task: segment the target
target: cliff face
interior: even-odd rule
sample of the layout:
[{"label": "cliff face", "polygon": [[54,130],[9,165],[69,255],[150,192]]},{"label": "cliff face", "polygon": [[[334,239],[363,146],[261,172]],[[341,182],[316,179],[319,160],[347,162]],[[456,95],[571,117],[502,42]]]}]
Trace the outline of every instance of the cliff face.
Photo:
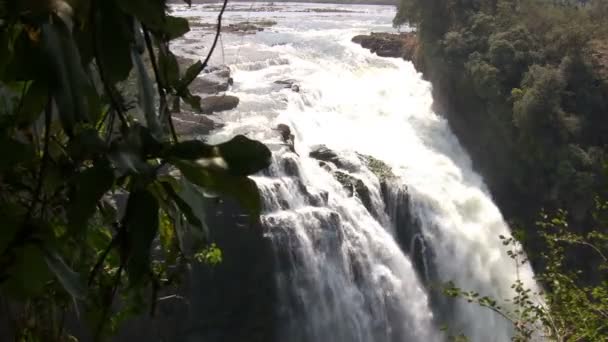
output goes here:
[{"label": "cliff face", "polygon": [[[592,5],[585,7],[559,7],[533,1],[487,1],[464,3],[449,1],[402,0],[395,24],[409,23],[417,27],[418,47],[412,60],[419,71],[432,83],[435,110],[447,118],[452,130],[469,153],[477,171],[481,173],[503,215],[526,235],[526,242],[533,264],[537,262],[543,244],[535,224],[541,211],[553,212],[558,209],[567,210],[570,230],[585,234],[598,227],[593,217],[596,194],[605,199],[607,180],[604,166],[608,155],[608,92],[606,46],[607,40],[605,8]],[[575,267],[591,271],[593,262],[580,262],[593,259],[588,251],[576,250],[577,257],[566,261]]]},{"label": "cliff face", "polygon": [[463,4],[404,0],[395,23],[410,22],[418,27],[419,47],[413,59],[417,67],[432,84],[436,110],[447,117],[452,129],[469,152],[477,169],[483,176],[506,217],[525,223],[532,223],[540,209],[567,209],[575,225],[587,225],[593,206],[593,197],[606,183],[602,166],[605,160],[608,104],[608,84],[604,75],[606,35],[600,31],[602,21],[592,9],[560,8],[523,1],[516,5],[508,1],[497,1]]}]

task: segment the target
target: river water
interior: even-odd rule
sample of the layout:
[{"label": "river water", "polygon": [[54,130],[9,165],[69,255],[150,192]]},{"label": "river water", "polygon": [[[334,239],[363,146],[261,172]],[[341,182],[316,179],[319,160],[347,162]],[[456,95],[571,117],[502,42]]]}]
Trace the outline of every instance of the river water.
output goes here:
[{"label": "river water", "polygon": [[[238,133],[266,142],[273,151],[273,165],[269,171],[254,177],[261,190],[265,205],[263,219],[267,238],[273,240],[277,265],[276,279],[279,296],[277,311],[280,341],[309,342],[365,342],[442,341],[447,339],[443,325],[453,334],[462,333],[475,342],[510,341],[512,330],[510,324],[489,310],[447,298],[433,288],[444,282],[452,281],[460,287],[499,299],[512,298],[511,284],[519,278],[532,285],[532,271],[526,267],[516,268],[498,237],[510,232],[481,178],[472,168],[470,159],[442,117],[432,111],[431,85],[422,79],[410,62],[376,56],[350,41],[354,35],[378,31],[394,32],[391,23],[396,10],[390,6],[239,3],[230,5],[225,17],[225,24],[247,21],[272,20],[278,24],[255,34],[243,35],[224,33],[211,62],[230,65],[235,85],[226,93],[238,96],[241,102],[237,109],[219,114],[215,119],[226,124],[208,138],[213,142],[221,142]],[[330,168],[307,155],[322,143],[340,156],[342,171],[364,183],[371,201],[367,208],[335,179]],[[213,33],[193,24],[192,32],[173,46],[180,56],[204,59]],[[198,22],[215,23],[218,5],[196,5],[189,7],[176,5],[172,8],[177,14]],[[380,181],[358,154],[372,156],[387,163],[397,177],[383,190]],[[280,137],[272,128],[280,124],[289,124],[295,137],[296,154],[281,145]],[[291,79],[301,88],[298,93],[273,82]]]}]

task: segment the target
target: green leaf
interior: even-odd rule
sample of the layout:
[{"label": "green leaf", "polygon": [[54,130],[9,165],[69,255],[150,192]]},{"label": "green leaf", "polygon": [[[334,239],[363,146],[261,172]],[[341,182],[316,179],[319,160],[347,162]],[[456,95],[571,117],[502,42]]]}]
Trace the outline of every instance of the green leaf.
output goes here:
[{"label": "green leaf", "polygon": [[96,210],[97,205],[102,196],[111,189],[114,182],[114,175],[112,170],[106,162],[97,162],[94,166],[83,171],[76,175],[72,181],[73,189],[67,208],[67,216],[70,230],[76,232],[83,232],[87,227],[88,220],[92,217]]},{"label": "green leaf", "polygon": [[188,20],[184,18],[180,18],[171,16],[166,17],[165,25],[163,31],[165,33],[168,40],[173,40],[177,38],[181,37],[190,31]]},{"label": "green leaf", "polygon": [[148,190],[142,189],[132,191],[128,200],[125,216],[123,220],[123,224],[126,229],[130,248],[126,268],[132,286],[139,284],[150,269],[150,249],[153,241],[158,231],[159,223],[159,205],[156,199]]},{"label": "green leaf", "polygon": [[[202,195],[196,189],[192,189],[186,182],[182,182],[182,187],[179,195],[170,183],[162,182],[163,187],[170,198],[176,205],[189,223],[200,229],[205,229],[204,218],[204,213],[202,205],[203,199]],[[191,206],[191,203],[195,203],[196,196],[200,196],[200,201],[199,205]]]},{"label": "green leaf", "polygon": [[45,250],[45,259],[49,269],[51,270],[66,291],[75,299],[84,299],[85,297],[86,289],[80,275],[69,267],[65,262],[62,257],[55,252]]},{"label": "green leaf", "polygon": [[232,175],[224,171],[210,169],[193,162],[176,160],[172,162],[182,173],[189,181],[215,194],[229,196],[236,199],[242,207],[248,211],[253,217],[259,216],[261,209],[261,200],[258,188],[254,181],[246,177]]},{"label": "green leaf", "polygon": [[271,163],[271,152],[264,144],[258,141],[252,140],[242,135],[237,135],[228,142],[218,145],[220,156],[227,162],[229,173],[236,176],[241,176],[250,175],[268,167]]},{"label": "green leaf", "polygon": [[146,26],[151,29],[157,31],[163,29],[164,25],[165,14],[164,1],[160,0],[117,0],[119,7],[125,12],[134,16]]}]

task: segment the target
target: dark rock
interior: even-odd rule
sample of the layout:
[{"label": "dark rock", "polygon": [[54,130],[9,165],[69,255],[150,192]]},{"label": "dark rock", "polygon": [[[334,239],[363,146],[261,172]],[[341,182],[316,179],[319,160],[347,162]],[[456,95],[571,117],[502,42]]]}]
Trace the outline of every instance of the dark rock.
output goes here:
[{"label": "dark rock", "polygon": [[285,124],[280,124],[274,129],[280,132],[281,138],[285,144],[289,147],[290,151],[297,154],[295,150],[295,137],[291,132],[291,130],[289,126]]},{"label": "dark rock", "polygon": [[296,80],[290,79],[285,79],[283,80],[278,80],[273,83],[279,85],[280,85],[284,87],[284,88],[288,88],[295,92],[299,92],[300,90],[300,86],[298,85]]},{"label": "dark rock", "polygon": [[368,211],[374,215],[376,215],[375,209],[373,205],[369,188],[365,184],[362,180],[340,170],[336,170],[333,174],[336,179],[342,184],[344,188],[350,196],[354,195],[361,200],[362,203]]},{"label": "dark rock", "polygon": [[320,161],[333,163],[335,165],[340,168],[344,168],[346,163],[340,158],[336,152],[330,149],[324,145],[315,146],[309,154],[310,157],[316,159]]},{"label": "dark rock", "polygon": [[357,153],[358,157],[365,163],[370,171],[375,174],[381,183],[385,183],[388,179],[389,180],[396,178],[390,166],[384,162],[372,156]]},{"label": "dark rock", "polygon": [[[276,25],[277,23],[276,21],[268,20],[261,20],[257,21],[248,21],[244,22],[232,23],[222,27],[222,33],[248,34],[254,34],[258,32],[262,31],[266,28]],[[197,27],[201,28],[205,30],[217,30],[217,24],[213,23],[209,23],[201,22],[197,20],[191,20],[191,26]]]},{"label": "dark rock", "polygon": [[204,135],[208,135],[213,130],[217,128],[221,128],[223,124],[216,122],[205,115],[196,114],[191,112],[182,111],[182,112],[172,114],[174,124],[176,131],[180,136],[189,137]]},{"label": "dark rock", "polygon": [[296,160],[293,158],[285,157],[287,158],[282,159],[281,164],[284,171],[287,176],[294,177],[300,177],[300,174],[299,167]]},{"label": "dark rock", "polygon": [[283,79],[285,80],[280,80],[274,81],[274,84],[282,85],[286,88],[289,88],[297,82],[296,80],[292,79]]},{"label": "dark rock", "polygon": [[385,57],[403,58],[407,60],[415,60],[416,53],[418,46],[418,40],[416,34],[411,32],[406,33],[395,34],[389,33],[372,33],[369,35],[359,35],[352,38],[352,42],[359,44],[364,48],[371,50],[372,53],[376,53],[378,56]]},{"label": "dark rock", "polygon": [[220,96],[211,96],[204,98],[201,102],[201,106],[203,114],[211,114],[217,112],[225,111],[233,109],[237,107],[240,101],[238,97],[229,95],[224,95]]},{"label": "dark rock", "polygon": [[190,88],[191,92],[195,94],[215,94],[221,92],[227,91],[233,82],[230,69],[226,66],[215,66],[207,69],[191,83]]}]

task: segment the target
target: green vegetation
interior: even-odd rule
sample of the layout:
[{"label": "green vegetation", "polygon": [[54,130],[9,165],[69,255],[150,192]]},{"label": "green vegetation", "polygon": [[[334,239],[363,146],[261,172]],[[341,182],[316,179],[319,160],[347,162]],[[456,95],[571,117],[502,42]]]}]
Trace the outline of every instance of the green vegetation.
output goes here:
[{"label": "green vegetation", "polygon": [[[1,317],[11,321],[15,341],[66,341],[72,339],[64,324],[67,317],[77,317],[88,324],[97,341],[118,330],[121,322],[134,315],[154,313],[160,291],[168,291],[178,286],[180,278],[189,262],[215,264],[222,261],[222,252],[206,238],[203,192],[233,197],[257,220],[261,205],[257,186],[248,176],[268,166],[271,152],[261,143],[239,136],[214,147],[198,140],[179,141],[172,124],[171,113],[179,110],[182,101],[200,111],[201,99],[188,91],[188,86],[206,66],[208,59],[181,71],[168,43],[190,30],[187,20],[167,15],[165,1],[78,0],[70,1],[2,1],[0,5],[0,215],[2,222],[0,237],[0,298],[13,309],[13,317]],[[124,82],[130,75],[136,75],[138,100],[134,103],[126,101]],[[149,74],[143,58],[151,61],[153,73]]]},{"label": "green vegetation", "polygon": [[[542,213],[541,219],[537,224],[547,248],[542,255],[545,265],[535,276],[547,287],[548,291],[534,291],[518,279],[512,286],[516,294],[513,298],[498,300],[470,291],[463,291],[450,282],[444,290],[447,295],[464,299],[493,311],[512,323],[515,331],[514,341],[542,340],[547,341],[605,341],[608,337],[608,234],[595,231],[584,236],[569,231],[565,212],[559,211],[554,218]],[[582,270],[574,270],[565,266],[566,255],[574,246],[583,246],[597,255],[601,261],[596,272],[600,281],[590,285],[581,280]],[[504,245],[510,247],[508,254],[518,266],[526,264],[527,258],[517,238],[500,236]],[[608,210],[608,203],[598,203],[597,211],[603,224],[607,224],[606,217]]]},{"label": "green vegetation", "polygon": [[[519,282],[513,285],[518,295],[510,300],[510,311],[496,299],[450,287],[447,292],[493,310],[512,322],[517,333],[516,340],[523,341],[538,338],[554,341],[605,341],[608,337],[608,287],[606,271],[607,238],[606,205],[597,203],[595,194],[606,199],[606,171],[608,136],[608,4],[605,0],[577,1],[503,0],[458,1],[454,0],[402,0],[394,25],[411,24],[417,31],[419,46],[414,62],[432,84],[437,109],[446,115],[453,129],[472,156],[475,165],[484,175],[505,216],[524,227],[522,243],[546,292],[534,294]],[[519,264],[524,253],[516,239],[505,238],[504,243],[515,248],[509,253]],[[536,214],[544,208],[548,212],[559,212],[556,217],[545,216],[536,224]]]},{"label": "green vegetation", "polygon": [[565,2],[497,0],[464,2],[444,1],[403,0],[394,24],[410,23],[417,28],[421,46],[415,62],[434,86],[436,101],[440,110],[446,112],[455,131],[471,153],[507,215],[514,218],[531,217],[542,208],[566,208],[577,223],[584,223],[593,207],[592,193],[606,184],[603,169],[606,157],[608,122],[604,117],[608,112],[607,50],[608,34],[608,4],[602,0],[592,1],[585,5]]}]

